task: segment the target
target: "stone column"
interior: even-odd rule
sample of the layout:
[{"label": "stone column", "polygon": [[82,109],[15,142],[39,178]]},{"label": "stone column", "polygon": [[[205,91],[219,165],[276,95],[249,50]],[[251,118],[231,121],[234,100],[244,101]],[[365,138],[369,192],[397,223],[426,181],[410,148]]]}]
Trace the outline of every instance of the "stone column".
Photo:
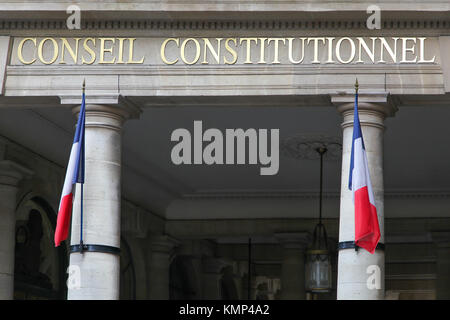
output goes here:
[{"label": "stone column", "polygon": [[170,265],[172,258],[173,249],[178,245],[178,240],[166,235],[157,236],[151,237],[150,253],[148,278],[149,280],[148,286],[149,290],[149,299],[156,300],[168,300],[170,296],[170,290],[169,286],[170,278]]},{"label": "stone column", "polygon": [[[384,119],[388,116],[393,116],[397,108],[391,104],[388,93],[359,93],[359,115],[368,161],[381,235],[379,243],[384,244],[384,196],[383,173],[383,147]],[[385,257],[384,250],[377,249],[373,255],[362,249],[341,249],[339,252],[338,263],[337,300],[349,300],[353,299],[370,300],[384,299],[384,273]],[[354,94],[332,95],[332,101],[343,116],[343,142],[342,161],[339,242],[354,241],[354,206],[352,198],[352,193],[348,188],[351,147],[353,130]],[[379,285],[371,289],[367,284],[368,277],[376,277]]]},{"label": "stone column", "polygon": [[237,291],[238,297],[239,300],[243,300],[247,298],[246,295],[244,299],[243,293],[244,287],[243,282],[243,278],[241,274],[235,272],[233,275],[233,281]]},{"label": "stone column", "polygon": [[235,264],[235,281],[236,287],[239,293],[240,300],[247,300],[248,298],[248,273],[247,275],[248,269],[248,261],[244,261],[240,260],[242,261],[236,261]]},{"label": "stone column", "polygon": [[437,275],[436,288],[436,298],[439,300],[450,300],[450,232],[432,232],[432,236],[433,240],[436,244],[437,254],[437,260],[436,271]]},{"label": "stone column", "polygon": [[310,234],[305,232],[303,233],[290,233],[276,234],[275,236],[282,245],[282,260],[281,283],[281,300],[302,300],[306,299],[305,286],[305,250],[310,240]]},{"label": "stone column", "polygon": [[219,300],[222,298],[221,291],[221,287],[222,269],[227,265],[226,261],[219,258],[214,258],[208,257],[203,259],[202,263],[203,267],[203,300]]},{"label": "stone column", "polygon": [[15,225],[16,197],[20,180],[28,177],[33,173],[20,165],[8,160],[2,160],[0,163],[0,300],[12,300],[14,293],[14,279],[15,245]]},{"label": "stone column", "polygon": [[199,300],[203,297],[203,276],[202,271],[203,273],[202,256],[200,255],[192,255],[191,257],[190,255],[190,260],[194,269],[195,276],[196,292],[194,299]]},{"label": "stone column", "polygon": [[202,263],[202,259],[203,255],[208,248],[204,241],[200,240],[184,240],[183,242],[177,250],[177,256],[182,257],[188,261],[189,261],[192,266],[193,270],[190,276],[192,281],[195,285],[195,295],[191,298],[198,300],[202,299],[203,295],[202,293],[203,287],[202,276],[203,268]]},{"label": "stone column", "polygon": [[[137,114],[137,110],[122,106],[114,106],[86,104],[85,159],[84,210],[83,219],[83,241],[85,245],[96,245],[120,248],[121,194],[122,125],[126,119],[133,115]],[[75,276],[79,276],[79,283],[76,279],[68,289],[68,300],[101,299],[111,300],[119,299],[119,292],[120,262],[118,253],[108,253],[103,250],[96,251],[74,252],[70,254],[70,268],[75,269]],[[78,245],[80,240],[80,194],[79,185],[77,185],[72,218],[71,245]],[[79,113],[79,106],[73,112]]]}]

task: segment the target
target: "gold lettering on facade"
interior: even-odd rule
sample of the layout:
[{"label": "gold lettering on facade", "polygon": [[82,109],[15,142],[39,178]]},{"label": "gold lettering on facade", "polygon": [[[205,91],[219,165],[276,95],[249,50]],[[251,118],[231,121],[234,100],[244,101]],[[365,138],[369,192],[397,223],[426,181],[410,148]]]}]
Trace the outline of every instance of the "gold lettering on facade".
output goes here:
[{"label": "gold lettering on facade", "polygon": [[[99,59],[100,57],[99,64],[114,64],[116,57],[113,56],[112,59],[113,60],[105,61],[105,53],[111,53],[109,54],[113,55],[113,46],[115,42],[115,38],[100,38],[100,52]],[[111,46],[110,48],[106,48],[105,45],[108,41],[112,42]]]},{"label": "gold lettering on facade", "polygon": [[36,38],[25,38],[21,40],[18,46],[17,52],[18,58],[21,63],[26,65],[34,63],[36,60],[36,58],[33,58],[33,59],[29,61],[25,61],[24,57],[23,56],[23,47],[26,41],[31,41],[33,42],[35,47],[36,47]]},{"label": "gold lettering on facade", "polygon": [[[184,40],[181,46],[181,58],[183,62],[189,65],[195,64],[199,59],[201,50],[200,49],[200,45],[197,39],[193,38],[189,38],[185,40]],[[193,60],[191,61],[187,61],[185,51],[186,53],[186,44],[190,41],[194,42],[195,46],[195,56]]]},{"label": "gold lettering on facade", "polygon": [[425,46],[424,41],[427,39],[424,37],[419,37],[418,40],[419,38],[420,47],[420,51],[418,63],[434,63],[435,61],[436,56],[433,56],[433,58],[429,60],[426,60],[425,57]]},{"label": "gold lettering on facade", "polygon": [[[426,37],[270,37],[216,38],[167,38],[162,40],[153,38],[126,38],[122,37],[51,38],[26,37],[15,39],[16,59],[10,60],[27,66],[37,63],[48,65],[57,63],[62,65],[71,64],[89,65],[94,64],[144,64],[147,58],[147,64],[158,64],[173,65],[179,63],[187,65],[202,64],[234,65],[239,64],[337,64],[387,64],[436,63],[436,55],[431,56],[427,50],[426,46],[428,42]],[[159,58],[155,61],[152,42],[161,41]]]},{"label": "gold lettering on facade", "polygon": [[[417,56],[412,60],[408,60],[407,57],[407,53],[409,52],[413,54],[415,53],[415,50],[416,38],[401,38],[402,42],[402,61],[401,59],[400,63],[415,63],[417,60]],[[411,47],[407,47],[407,41],[413,41],[414,43],[415,44]]]},{"label": "gold lettering on facade", "polygon": [[237,53],[234,49],[230,47],[229,42],[229,41],[233,41],[235,46],[237,46],[237,42],[236,38],[227,38],[225,42],[225,47],[228,52],[233,56],[233,60],[228,60],[227,57],[224,56],[224,63],[227,64],[235,64],[238,58]]},{"label": "gold lettering on facade", "polygon": [[[58,57],[59,48],[56,40],[52,38],[45,38],[39,43],[38,50],[38,56],[40,61],[45,64],[51,64],[55,62]],[[49,40],[52,44],[53,51],[53,55],[51,59],[48,61],[44,59],[43,49],[45,44]]]},{"label": "gold lettering on facade", "polygon": [[389,45],[385,38],[380,38],[381,44],[381,49],[380,47],[381,52],[381,56],[379,61],[380,63],[384,63],[386,62],[383,58],[383,54],[385,50],[386,50],[395,64],[397,61],[397,40],[400,38],[393,38],[394,42],[394,44],[393,48]]},{"label": "gold lettering on facade", "polygon": [[251,42],[253,41],[257,44],[258,39],[256,38],[240,38],[240,44],[241,46],[242,42],[246,42],[246,59],[244,63],[245,64],[252,64],[251,57]]},{"label": "gold lettering on facade", "polygon": [[64,59],[65,54],[65,50],[66,48],[72,58],[73,62],[76,64],[78,60],[78,50],[79,42],[80,38],[75,38],[75,49],[72,48],[66,38],[60,38],[61,40],[61,58],[59,63],[61,64],[65,64],[66,63]]},{"label": "gold lettering on facade", "polygon": [[[336,48],[336,52],[335,52],[337,60],[343,64],[347,64],[354,60],[355,54],[355,45],[352,39],[347,37],[343,37],[337,41]],[[341,54],[341,47],[342,43],[344,40],[348,41],[348,42],[350,46],[350,55],[348,59],[347,60],[343,60]]]},{"label": "gold lettering on facade", "polygon": [[319,64],[320,62],[318,57],[319,51],[319,41],[323,41],[321,42],[325,43],[325,38],[321,37],[317,38],[308,38],[307,43],[309,46],[310,41],[313,41],[314,45],[314,57],[312,62],[311,63],[315,64]]},{"label": "gold lettering on facade", "polygon": [[333,42],[335,38],[333,37],[327,37],[326,40],[327,40],[328,52],[328,58],[326,62],[327,63],[334,63],[333,56]]},{"label": "gold lettering on facade", "polygon": [[96,59],[96,54],[94,50],[90,47],[89,47],[88,43],[89,41],[92,42],[93,46],[95,46],[96,40],[93,38],[86,38],[83,43],[83,47],[86,52],[90,55],[91,59],[92,60],[85,60],[84,56],[82,56],[82,64],[89,64],[87,65],[93,64]]},{"label": "gold lettering on facade", "polygon": [[125,42],[126,38],[117,38],[117,39],[119,43],[118,53],[118,57],[116,63],[117,64],[124,64],[125,62],[123,60],[123,56],[124,40]]},{"label": "gold lettering on facade", "polygon": [[359,63],[363,63],[364,62],[362,59],[362,50],[363,48],[365,52],[369,58],[372,62],[373,63],[375,63],[375,42],[377,38],[376,37],[372,37],[370,38],[372,41],[372,49],[370,50],[366,42],[363,38],[359,37],[357,38],[358,42],[358,60],[355,62]]},{"label": "gold lettering on facade", "polygon": [[283,42],[284,45],[285,43],[286,38],[269,38],[268,40],[268,44],[270,44],[270,42],[274,41],[274,58],[272,62],[274,64],[278,64],[280,63],[279,58],[279,42]]},{"label": "gold lettering on facade", "polygon": [[260,61],[259,59],[258,64],[266,64],[265,57],[265,46],[266,48],[265,41],[268,39],[266,38],[259,38],[260,44]]},{"label": "gold lettering on facade", "polygon": [[172,41],[176,43],[177,47],[179,47],[179,38],[169,38],[165,40],[164,41],[161,46],[160,53],[161,58],[165,64],[171,65],[176,63],[177,61],[178,63],[178,58],[172,61],[168,61],[166,57],[165,50],[168,43],[168,42]]},{"label": "gold lettering on facade", "polygon": [[201,38],[203,39],[204,47],[203,54],[204,58],[202,62],[202,64],[208,64],[207,57],[207,49],[211,54],[214,58],[216,60],[217,64],[220,64],[220,56],[221,40],[224,38],[216,38],[217,42],[216,50],[213,46],[208,38]]},{"label": "gold lettering on facade", "polygon": [[293,55],[293,42],[295,38],[288,38],[288,55],[289,61],[293,64],[301,64],[305,56],[305,42],[306,38],[300,38],[301,42],[300,49],[301,47],[301,52],[300,59],[298,60],[294,60]]},{"label": "gold lettering on facade", "polygon": [[143,64],[144,62],[144,57],[142,57],[139,61],[135,61],[133,60],[134,54],[134,41],[137,39],[135,38],[128,38],[129,42],[129,55],[128,64]]}]

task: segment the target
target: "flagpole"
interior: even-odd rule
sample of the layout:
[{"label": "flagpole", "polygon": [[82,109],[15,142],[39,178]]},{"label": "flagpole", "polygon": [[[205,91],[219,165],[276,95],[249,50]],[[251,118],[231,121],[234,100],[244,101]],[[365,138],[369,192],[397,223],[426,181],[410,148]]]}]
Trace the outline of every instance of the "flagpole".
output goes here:
[{"label": "flagpole", "polygon": [[[83,200],[84,182],[84,178],[83,176],[83,181],[81,182],[80,207],[80,252],[82,255],[84,247],[83,242]],[[85,152],[84,143],[85,139],[84,134],[85,134],[84,129],[84,122],[83,125],[83,129],[82,127],[83,133],[83,137],[81,143],[82,143],[81,150],[82,156],[84,161]],[[82,98],[84,98],[85,92],[85,79],[83,80],[82,91]],[[80,111],[80,116],[82,115],[81,112],[81,108]],[[84,172],[82,173],[84,176]],[[84,167],[83,170],[84,171]]]},{"label": "flagpole", "polygon": [[[355,86],[355,105],[357,105],[358,99],[358,95],[359,85],[358,80],[356,77]],[[355,247],[355,251],[358,252],[359,248],[359,247],[356,243],[356,238],[354,241]],[[355,114],[354,117],[356,117]],[[355,119],[354,120],[355,122]]]}]

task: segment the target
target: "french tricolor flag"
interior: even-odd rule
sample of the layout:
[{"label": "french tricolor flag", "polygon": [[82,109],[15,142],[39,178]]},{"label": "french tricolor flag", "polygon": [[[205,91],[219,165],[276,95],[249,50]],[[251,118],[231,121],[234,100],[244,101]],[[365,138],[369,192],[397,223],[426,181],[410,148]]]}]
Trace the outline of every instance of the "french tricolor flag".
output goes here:
[{"label": "french tricolor flag", "polygon": [[355,96],[354,115],[354,120],[352,146],[350,167],[349,188],[352,192],[355,211],[355,243],[358,247],[362,247],[372,254],[373,254],[380,238],[380,232],[377,215],[377,210],[375,204],[371,182],[369,172],[368,162],[361,129],[358,112],[358,92]]},{"label": "french tricolor flag", "polygon": [[63,241],[67,239],[70,225],[73,197],[73,186],[77,183],[84,183],[84,157],[85,113],[85,94],[83,91],[82,98],[82,102],[73,143],[71,151],[62,192],[57,218],[57,222],[54,239],[56,248]]}]

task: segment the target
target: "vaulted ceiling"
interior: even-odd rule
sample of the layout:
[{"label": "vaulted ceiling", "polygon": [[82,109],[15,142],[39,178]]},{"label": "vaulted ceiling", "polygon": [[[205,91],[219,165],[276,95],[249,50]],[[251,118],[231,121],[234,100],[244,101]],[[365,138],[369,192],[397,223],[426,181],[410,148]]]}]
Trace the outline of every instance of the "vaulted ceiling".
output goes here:
[{"label": "vaulted ceiling", "polygon": [[[170,140],[171,132],[178,128],[185,128],[193,132],[193,120],[202,120],[204,129],[215,128],[222,130],[233,128],[280,129],[280,140],[295,137],[320,140],[324,137],[341,140],[341,117],[325,96],[318,96],[314,99],[306,97],[263,101],[249,97],[244,104],[217,105],[201,100],[196,107],[192,100],[186,106],[178,100],[159,107],[144,107],[140,119],[127,121],[124,127],[123,148],[123,197],[160,215],[175,219],[203,218],[286,217],[298,216],[315,217],[317,210],[317,194],[319,186],[319,160],[289,158],[280,149],[280,162],[278,175],[264,176],[259,174],[260,165],[174,165],[170,159],[171,150],[175,143]],[[396,195],[439,195],[443,197],[450,193],[450,127],[450,104],[444,100],[439,103],[427,104],[427,100],[413,97],[398,97],[397,103],[401,105],[395,117],[386,120],[384,177],[387,202]],[[0,134],[60,165],[65,168],[73,137],[75,118],[67,107],[35,108],[1,107],[0,112]],[[341,160],[325,161],[324,170],[324,188],[326,194],[324,216],[338,217],[341,170]],[[396,216],[405,214],[394,210],[386,215]],[[447,210],[442,208],[443,215],[448,215]],[[422,212],[423,217],[431,213]],[[143,103],[137,98],[136,103]]]}]

